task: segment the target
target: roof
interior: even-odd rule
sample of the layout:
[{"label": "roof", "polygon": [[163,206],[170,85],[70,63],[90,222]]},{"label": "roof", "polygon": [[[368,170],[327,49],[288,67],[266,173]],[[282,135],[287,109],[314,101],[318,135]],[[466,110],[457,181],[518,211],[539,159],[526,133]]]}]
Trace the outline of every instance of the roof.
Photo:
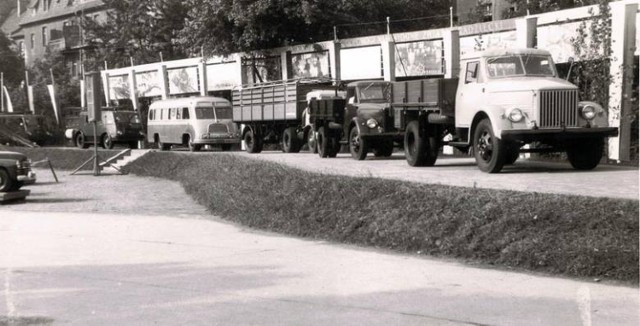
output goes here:
[{"label": "roof", "polygon": [[159,100],[152,103],[150,107],[156,107],[161,105],[164,107],[173,105],[177,105],[184,106],[186,102],[190,104],[202,102],[223,102],[230,103],[227,99],[219,97],[205,96],[193,96],[195,97],[176,98],[163,100]]},{"label": "roof", "polygon": [[21,18],[17,16],[17,9],[14,8],[9,15],[5,21],[1,26],[0,24],[0,31],[4,33],[10,38],[14,38],[19,35],[15,35],[21,28],[19,24]]},{"label": "roof", "polygon": [[490,57],[510,55],[521,55],[525,54],[534,55],[550,55],[549,51],[539,49],[529,48],[520,48],[510,49],[496,48],[492,48],[484,51],[476,52],[471,53],[463,55],[461,59],[468,59],[484,57]]},{"label": "roof", "polygon": [[[41,4],[41,0],[32,0],[28,5],[28,10],[22,15],[20,23],[22,25],[30,24],[45,20],[72,15],[78,12],[87,11],[95,11],[104,6],[103,0],[87,0],[81,3],[80,0],[71,0],[51,1],[51,7],[46,11],[43,10]],[[38,8],[34,15],[33,8]]]}]

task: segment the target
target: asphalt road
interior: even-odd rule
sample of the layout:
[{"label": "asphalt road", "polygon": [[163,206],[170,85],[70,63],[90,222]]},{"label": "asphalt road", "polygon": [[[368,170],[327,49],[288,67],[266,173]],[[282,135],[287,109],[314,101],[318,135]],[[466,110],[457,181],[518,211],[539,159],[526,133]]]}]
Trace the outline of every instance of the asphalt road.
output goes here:
[{"label": "asphalt road", "polygon": [[191,201],[178,184],[164,180],[126,176],[60,175],[61,183],[55,184],[45,170],[39,170],[39,184],[29,187],[33,191],[25,203],[0,207],[0,325],[569,325],[639,325],[639,288],[480,268],[449,261],[372,250],[256,232],[212,218],[202,208]]},{"label": "asphalt road", "polygon": [[340,154],[334,159],[320,159],[317,155],[303,152],[294,154],[273,151],[256,154],[250,154],[243,152],[237,152],[233,154],[255,159],[271,161],[310,171],[323,173],[365,177],[374,177],[403,180],[413,182],[496,189],[506,189],[520,191],[564,194],[584,196],[639,199],[639,173],[637,167],[602,165],[591,171],[576,171],[567,163],[540,162],[522,159],[510,166],[506,166],[500,174],[487,174],[478,169],[473,158],[439,158],[434,167],[412,167],[408,165],[402,153],[396,153],[390,158],[374,158],[369,155],[365,161],[354,161],[349,154]]}]

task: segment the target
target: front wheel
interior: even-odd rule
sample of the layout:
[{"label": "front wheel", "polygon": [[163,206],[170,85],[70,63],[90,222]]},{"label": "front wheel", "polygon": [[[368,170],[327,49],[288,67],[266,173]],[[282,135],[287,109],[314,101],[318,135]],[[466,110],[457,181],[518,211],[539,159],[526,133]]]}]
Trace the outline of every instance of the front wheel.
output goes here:
[{"label": "front wheel", "polygon": [[332,138],[328,129],[324,126],[319,128],[317,135],[317,147],[318,153],[321,158],[335,157],[334,148],[332,144]]},{"label": "front wheel", "polygon": [[82,132],[78,132],[76,135],[75,140],[76,146],[79,148],[85,149],[89,147],[89,146],[86,142],[84,134]]},{"label": "front wheel", "polygon": [[0,168],[0,192],[7,192],[12,190],[14,186],[14,180],[11,179],[9,174],[5,169],[1,168]]},{"label": "front wheel", "polygon": [[505,164],[507,148],[500,139],[495,136],[491,123],[489,119],[484,119],[478,123],[474,133],[473,142],[475,160],[480,170],[490,173],[496,173],[500,171]]},{"label": "front wheel", "polygon": [[307,143],[310,152],[315,154],[318,153],[318,150],[316,133],[313,129],[309,129],[309,131],[307,131],[307,137],[306,135]]},{"label": "front wheel", "polygon": [[589,140],[570,144],[567,149],[567,155],[570,163],[574,169],[581,170],[591,170],[598,166],[601,160],[603,155],[604,139],[598,139],[596,140]]},{"label": "front wheel", "polygon": [[349,146],[350,152],[352,156],[355,160],[364,160],[368,152],[368,141],[361,137],[356,126],[350,130],[349,137]]},{"label": "front wheel", "polygon": [[113,140],[111,136],[108,134],[104,134],[102,137],[102,142],[101,140],[102,146],[103,148],[108,149],[112,149],[114,146]]}]

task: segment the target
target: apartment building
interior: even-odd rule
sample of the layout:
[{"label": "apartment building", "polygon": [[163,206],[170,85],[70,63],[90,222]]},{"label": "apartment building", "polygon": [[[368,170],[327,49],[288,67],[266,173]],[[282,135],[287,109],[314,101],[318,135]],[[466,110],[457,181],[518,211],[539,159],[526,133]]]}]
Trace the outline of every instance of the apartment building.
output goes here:
[{"label": "apartment building", "polygon": [[81,63],[88,49],[82,33],[81,20],[87,17],[94,19],[101,19],[105,17],[105,7],[102,0],[16,0],[17,5],[11,15],[0,28],[12,39],[22,53],[27,66],[32,65],[37,59],[42,58],[50,51],[62,51],[66,63],[74,74],[81,74]]}]

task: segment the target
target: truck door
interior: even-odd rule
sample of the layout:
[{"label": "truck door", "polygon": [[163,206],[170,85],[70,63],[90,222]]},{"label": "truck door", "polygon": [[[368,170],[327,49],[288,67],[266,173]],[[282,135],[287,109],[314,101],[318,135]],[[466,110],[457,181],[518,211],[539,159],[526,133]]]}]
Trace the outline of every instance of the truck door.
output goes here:
[{"label": "truck door", "polygon": [[456,106],[455,110],[456,120],[456,127],[469,128],[475,113],[479,111],[484,103],[484,88],[485,86],[480,67],[480,60],[467,61],[464,67],[464,75],[460,78],[459,85],[456,96]]}]

